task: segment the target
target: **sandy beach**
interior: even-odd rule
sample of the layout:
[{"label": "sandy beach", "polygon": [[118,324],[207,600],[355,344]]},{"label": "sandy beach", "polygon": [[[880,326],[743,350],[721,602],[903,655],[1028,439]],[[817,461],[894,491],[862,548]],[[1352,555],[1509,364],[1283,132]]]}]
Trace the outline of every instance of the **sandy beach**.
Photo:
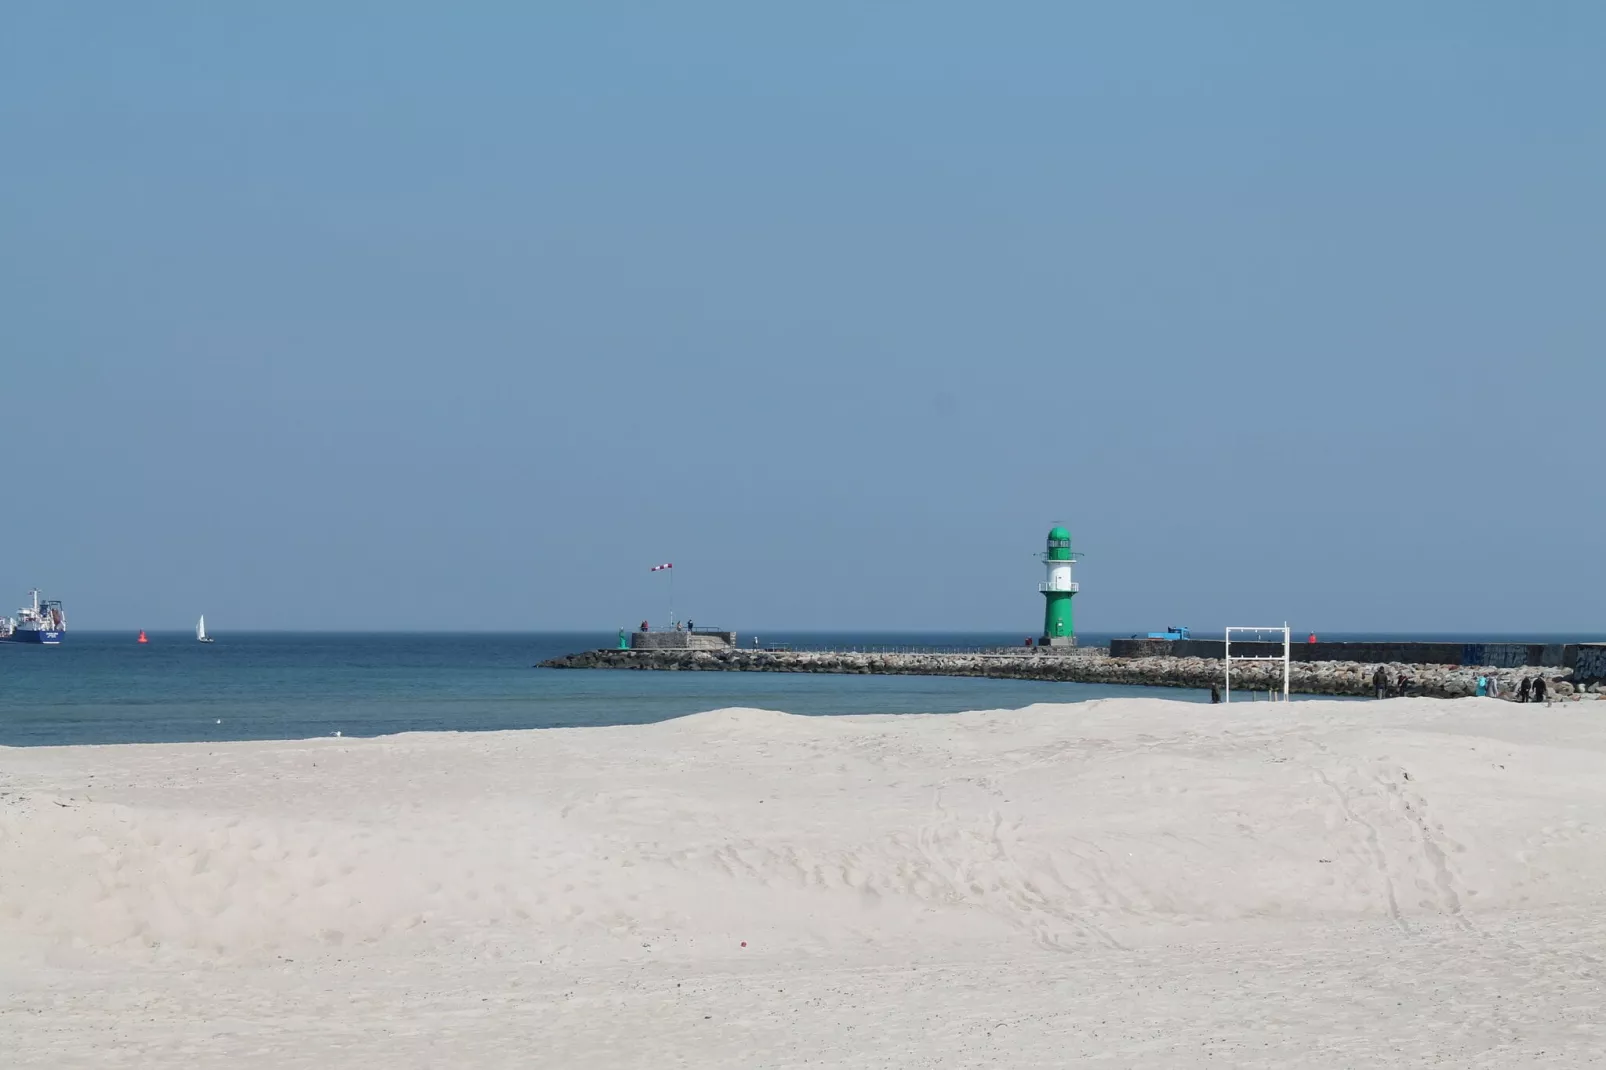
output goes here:
[{"label": "sandy beach", "polygon": [[1214,1066],[1574,1066],[1606,1057],[1606,721],[1591,704],[1520,707],[1491,700],[1197,704],[1120,699],[942,716],[805,717],[730,709],[648,726],[255,743],[0,749],[0,1042],[5,1066],[369,1067]]}]

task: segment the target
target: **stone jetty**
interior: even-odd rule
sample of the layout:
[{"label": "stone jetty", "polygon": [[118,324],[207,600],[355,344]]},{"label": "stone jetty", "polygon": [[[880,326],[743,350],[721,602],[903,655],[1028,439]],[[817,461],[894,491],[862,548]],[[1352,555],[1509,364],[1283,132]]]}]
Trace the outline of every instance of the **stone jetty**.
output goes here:
[{"label": "stone jetty", "polygon": [[[1206,689],[1223,681],[1220,659],[1159,656],[1123,658],[1110,656],[1104,648],[1086,648],[1072,652],[1047,654],[1003,653],[879,653],[742,650],[594,650],[556,658],[540,663],[546,668],[681,671],[747,671],[806,673],[966,676]],[[1504,667],[1322,661],[1292,663],[1289,684],[1295,693],[1349,696],[1372,695],[1374,672],[1382,663],[1393,685],[1403,679],[1405,694],[1450,698],[1474,695],[1479,674],[1496,680],[1502,694],[1513,695],[1522,677],[1544,677],[1553,698],[1573,698],[1578,691],[1569,679],[1574,670],[1562,667]],[[1232,680],[1234,690],[1263,691],[1282,686],[1282,663],[1234,664]]]}]

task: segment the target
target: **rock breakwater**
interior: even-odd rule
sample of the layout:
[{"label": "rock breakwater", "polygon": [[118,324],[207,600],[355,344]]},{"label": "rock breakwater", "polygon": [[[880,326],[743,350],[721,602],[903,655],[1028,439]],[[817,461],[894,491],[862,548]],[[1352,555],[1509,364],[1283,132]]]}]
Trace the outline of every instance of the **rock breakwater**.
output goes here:
[{"label": "rock breakwater", "polygon": [[[1218,659],[1165,657],[1116,658],[1095,647],[1068,654],[1037,655],[1007,654],[838,653],[747,650],[694,651],[601,649],[569,655],[540,663],[546,668],[681,671],[740,671],[896,675],[949,675],[1206,689],[1223,681],[1222,662]],[[1388,664],[1383,665],[1392,683],[1406,694],[1448,698],[1473,696],[1480,674],[1495,680],[1503,694],[1512,695],[1523,677],[1544,677],[1554,698],[1571,698],[1570,669],[1550,667],[1517,669],[1471,666]],[[1307,662],[1290,666],[1290,687],[1295,693],[1348,696],[1372,695],[1377,662]],[[1282,664],[1254,663],[1233,666],[1233,689],[1262,691],[1281,686]]]}]

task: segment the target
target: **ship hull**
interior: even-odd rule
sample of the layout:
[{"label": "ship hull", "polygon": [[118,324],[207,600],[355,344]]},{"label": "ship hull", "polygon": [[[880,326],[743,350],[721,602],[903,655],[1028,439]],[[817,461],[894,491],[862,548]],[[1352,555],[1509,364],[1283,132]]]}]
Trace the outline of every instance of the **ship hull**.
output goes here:
[{"label": "ship hull", "polygon": [[20,643],[50,645],[59,645],[64,635],[63,631],[40,631],[19,629],[10,635],[3,638],[0,642]]}]

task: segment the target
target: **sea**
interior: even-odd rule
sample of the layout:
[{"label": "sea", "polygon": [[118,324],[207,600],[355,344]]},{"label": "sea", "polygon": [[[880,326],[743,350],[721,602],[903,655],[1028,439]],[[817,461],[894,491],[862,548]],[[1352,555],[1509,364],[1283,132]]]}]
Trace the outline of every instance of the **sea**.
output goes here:
[{"label": "sea", "polygon": [[[73,632],[57,647],[0,643],[0,746],[19,746],[304,738],[330,735],[371,736],[420,731],[480,731],[647,723],[724,707],[754,707],[807,715],[945,713],[1145,693],[1186,700],[1209,695],[1161,689],[973,678],[755,673],[558,670],[535,667],[553,656],[618,644],[617,633],[461,634],[220,633],[211,644],[198,643],[192,633],[148,633],[149,643],[138,644],[134,633]],[[777,633],[763,636],[764,644],[806,648],[973,648],[1021,643],[1015,634]]]},{"label": "sea", "polygon": [[[133,633],[74,632],[58,647],[0,643],[0,746],[23,746],[280,739],[435,731],[482,731],[648,723],[725,707],[753,707],[806,715],[941,713],[1084,701],[1117,696],[1208,702],[1208,692],[1183,689],[957,677],[541,669],[536,664],[555,655],[617,645],[617,633],[462,634],[226,633],[204,645],[190,633],[152,633],[139,645]],[[1018,645],[1019,635],[984,633],[777,633],[763,635],[763,643],[802,649],[976,648]],[[1084,644],[1101,646],[1109,637],[1086,634]]]}]

